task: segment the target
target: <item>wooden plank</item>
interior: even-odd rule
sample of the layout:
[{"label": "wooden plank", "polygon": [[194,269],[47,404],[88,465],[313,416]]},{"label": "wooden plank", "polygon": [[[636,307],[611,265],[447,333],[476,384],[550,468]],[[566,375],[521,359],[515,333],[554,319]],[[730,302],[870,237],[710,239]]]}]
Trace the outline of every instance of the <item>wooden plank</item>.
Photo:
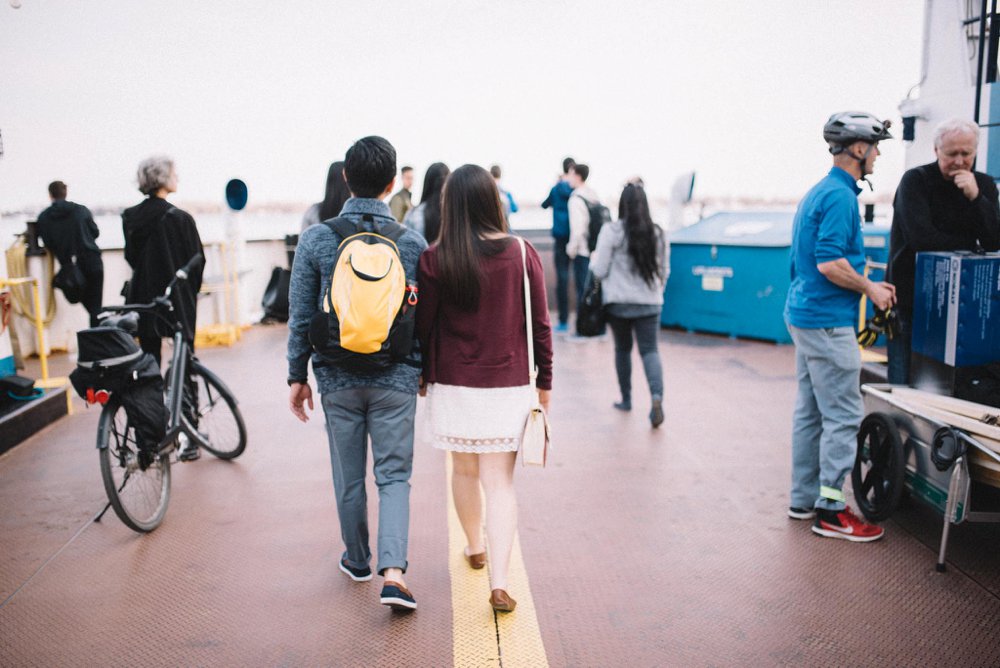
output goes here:
[{"label": "wooden plank", "polygon": [[891,390],[893,394],[905,399],[923,404],[931,405],[939,409],[955,413],[988,424],[995,423],[1000,420],[1000,408],[985,405],[918,389],[894,386]]},{"label": "wooden plank", "polygon": [[986,424],[996,425],[1000,420],[1000,408],[989,406],[916,389],[901,387],[893,387],[891,392],[902,398],[923,404],[931,405],[937,408],[961,415]]}]

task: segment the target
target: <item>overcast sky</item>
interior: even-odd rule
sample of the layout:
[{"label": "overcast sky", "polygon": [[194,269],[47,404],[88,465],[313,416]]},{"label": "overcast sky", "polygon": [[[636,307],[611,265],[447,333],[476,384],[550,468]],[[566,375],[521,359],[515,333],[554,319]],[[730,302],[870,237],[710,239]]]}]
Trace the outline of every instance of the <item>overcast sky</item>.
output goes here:
[{"label": "overcast sky", "polygon": [[[678,173],[697,170],[696,195],[801,196],[826,170],[830,161],[820,134],[825,119],[835,110],[860,109],[898,120],[897,105],[919,78],[923,3],[912,0],[766,1],[578,0],[316,1],[22,0],[17,10],[0,3],[0,124],[5,154],[0,160],[0,211],[46,204],[46,183],[59,178],[70,184],[70,199],[92,205],[128,204],[140,198],[134,183],[135,165],[150,153],[166,152],[176,159],[181,181],[176,201],[221,201],[225,181],[238,176],[249,184],[251,202],[321,200],[327,167],[358,137],[379,133],[396,145],[400,164],[412,164],[421,175],[430,162],[503,164],[507,187],[524,201],[542,200],[566,154],[591,165],[593,186],[603,195],[614,195],[627,177],[640,173],[653,193],[665,197]],[[878,191],[892,192],[903,170],[903,143],[886,141],[874,181]]]}]

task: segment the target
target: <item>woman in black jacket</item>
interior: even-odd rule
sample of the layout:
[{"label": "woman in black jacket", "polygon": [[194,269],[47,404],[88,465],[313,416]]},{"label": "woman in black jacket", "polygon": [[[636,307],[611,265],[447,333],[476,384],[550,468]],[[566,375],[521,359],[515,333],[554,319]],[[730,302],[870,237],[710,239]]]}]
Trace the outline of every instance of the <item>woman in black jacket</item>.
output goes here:
[{"label": "woman in black jacket", "polygon": [[[190,214],[171,205],[165,198],[171,193],[176,192],[178,179],[172,159],[164,156],[154,156],[140,163],[137,173],[139,190],[148,197],[143,202],[124,211],[122,216],[125,242],[125,256],[133,271],[126,300],[130,303],[145,303],[162,294],[178,269],[184,266],[195,256],[203,253],[203,246],[194,220]],[[193,348],[196,320],[196,296],[201,286],[202,272],[200,268],[190,274],[185,289],[175,291],[172,296],[175,312],[184,324],[186,338]],[[161,337],[172,335],[150,315],[144,314],[140,317],[139,334],[140,344],[143,350],[152,354],[159,362],[161,358]]]}]

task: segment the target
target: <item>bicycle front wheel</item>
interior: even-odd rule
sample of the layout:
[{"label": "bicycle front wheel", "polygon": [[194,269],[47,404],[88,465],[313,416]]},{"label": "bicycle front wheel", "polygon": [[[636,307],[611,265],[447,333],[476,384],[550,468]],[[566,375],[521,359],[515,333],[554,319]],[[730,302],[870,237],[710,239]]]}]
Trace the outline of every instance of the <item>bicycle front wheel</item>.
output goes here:
[{"label": "bicycle front wheel", "polygon": [[103,406],[98,429],[98,443],[101,471],[106,493],[112,508],[124,524],[135,531],[142,533],[150,532],[159,526],[165,516],[170,494],[170,467],[169,456],[140,452],[137,445],[135,431],[129,424],[124,408],[115,400]]},{"label": "bicycle front wheel", "polygon": [[197,386],[197,431],[206,437],[208,444],[205,449],[221,459],[234,459],[244,452],[247,441],[247,434],[245,424],[235,398],[226,385],[213,373],[196,360],[192,360],[190,372],[191,382]]}]

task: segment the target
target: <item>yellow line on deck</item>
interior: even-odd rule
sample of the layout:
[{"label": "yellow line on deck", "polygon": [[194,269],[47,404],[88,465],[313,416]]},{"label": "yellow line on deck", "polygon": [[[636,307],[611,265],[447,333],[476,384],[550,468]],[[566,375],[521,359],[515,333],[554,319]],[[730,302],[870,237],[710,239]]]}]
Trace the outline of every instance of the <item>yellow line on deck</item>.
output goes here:
[{"label": "yellow line on deck", "polygon": [[506,668],[546,668],[548,664],[518,538],[514,542],[509,572],[510,593],[517,601],[516,611],[508,614],[495,614],[489,605],[490,588],[487,569],[477,571],[470,568],[463,555],[466,539],[454,507],[451,491],[452,463],[449,455],[446,459],[447,481],[449,548],[449,569],[451,581],[453,622],[453,659],[455,668],[473,668],[499,666]]}]

